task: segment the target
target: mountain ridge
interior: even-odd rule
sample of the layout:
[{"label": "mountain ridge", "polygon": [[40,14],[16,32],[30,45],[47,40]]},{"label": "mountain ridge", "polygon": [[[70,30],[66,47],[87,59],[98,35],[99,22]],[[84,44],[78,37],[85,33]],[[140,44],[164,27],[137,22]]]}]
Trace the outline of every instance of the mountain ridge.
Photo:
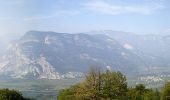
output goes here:
[{"label": "mountain ridge", "polygon": [[[109,66],[114,70],[118,70],[123,72],[127,74],[137,73],[141,73],[144,71],[148,71],[148,69],[156,66],[161,67],[165,65],[168,66],[169,63],[165,61],[162,64],[162,56],[158,55],[156,51],[153,50],[154,53],[150,54],[149,45],[153,45],[154,41],[158,41],[158,47],[161,42],[160,38],[155,38],[155,36],[147,37],[149,36],[141,36],[133,34],[125,33],[121,32],[121,34],[110,31],[102,32],[98,34],[90,33],[78,33],[74,34],[64,33],[60,33],[49,31],[29,31],[23,36],[15,42],[11,43],[10,47],[7,51],[2,58],[4,58],[0,62],[0,74],[15,78],[42,78],[53,79],[70,78],[81,77],[85,71],[87,71],[88,67],[92,65],[98,64],[105,68]],[[145,44],[148,42],[148,46]],[[167,59],[166,57],[163,59]]]}]

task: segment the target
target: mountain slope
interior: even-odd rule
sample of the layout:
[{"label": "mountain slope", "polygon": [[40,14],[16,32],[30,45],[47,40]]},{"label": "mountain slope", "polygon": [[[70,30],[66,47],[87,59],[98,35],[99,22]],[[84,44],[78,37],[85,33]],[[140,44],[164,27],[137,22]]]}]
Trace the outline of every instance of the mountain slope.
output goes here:
[{"label": "mountain slope", "polygon": [[169,51],[170,49],[170,39],[169,35],[163,35],[165,36],[157,35],[139,35],[127,32],[115,31],[96,31],[94,32],[90,32],[87,34],[103,34],[116,40],[122,46],[130,50],[130,52],[131,52],[137,56],[139,56],[146,65],[151,68],[151,69],[147,71],[149,71],[153,68],[158,67],[165,67],[163,68],[169,67],[170,63],[169,61],[170,57]]},{"label": "mountain slope", "polygon": [[113,69],[122,71],[126,73],[132,73],[136,72],[136,73],[140,70],[145,70],[147,66],[145,64],[141,59],[141,58],[136,55],[129,50],[128,47],[124,47],[111,37],[101,34],[92,35],[80,33],[81,34],[73,34],[61,33],[49,32],[33,31],[28,32],[22,37],[14,43],[10,44],[9,48],[6,53],[3,57],[3,59],[0,64],[0,74],[3,75],[18,78],[46,78],[50,79],[71,78],[77,77],[81,76],[83,72],[87,71],[88,67],[95,64],[99,64],[104,67],[109,66]]}]

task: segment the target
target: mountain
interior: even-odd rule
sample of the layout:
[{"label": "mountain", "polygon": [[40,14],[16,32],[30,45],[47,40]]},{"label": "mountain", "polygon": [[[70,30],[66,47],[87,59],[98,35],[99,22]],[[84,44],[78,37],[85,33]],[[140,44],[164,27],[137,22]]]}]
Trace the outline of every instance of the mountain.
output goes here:
[{"label": "mountain", "polygon": [[170,49],[170,35],[142,35],[134,34],[129,32],[113,31],[109,30],[107,31],[95,31],[87,33],[89,34],[103,34],[107,36],[115,39],[120,45],[124,47],[129,48],[129,50],[137,56],[142,59],[142,60],[148,67],[148,71],[150,71],[155,68],[164,68],[166,71],[168,66],[169,68],[170,64],[170,61],[169,63],[170,57],[169,51]]},{"label": "mountain", "polygon": [[7,47],[9,43],[13,41],[14,40],[18,39],[19,38],[15,35],[11,34],[0,34],[0,52],[1,50],[0,55],[1,57],[3,53],[4,54]]},{"label": "mountain", "polygon": [[2,55],[4,51],[5,50],[1,48],[4,48],[4,45],[0,43],[0,49],[2,52],[1,51],[0,55]]},{"label": "mountain", "polygon": [[118,70],[128,74],[133,73],[137,73],[143,70],[143,71],[147,69],[147,67],[141,58],[130,50],[132,49],[131,45],[127,44],[124,46],[117,40],[110,36],[103,34],[95,34],[91,35],[87,33],[70,34],[66,33],[47,32],[37,31],[29,31],[23,36],[21,38],[10,44],[8,49],[2,58],[0,65],[0,76],[6,76],[16,78],[36,78],[34,79],[41,78],[56,79],[65,78],[69,78],[80,77],[90,68],[88,67],[97,64],[103,66],[104,68],[109,66],[114,70]]},{"label": "mountain", "polygon": [[128,75],[144,74],[153,73],[159,74],[164,73],[169,73],[170,61],[169,63],[170,56],[169,52],[170,48],[170,35],[163,35],[165,36],[157,35],[139,35],[127,32],[115,31],[97,31],[82,33],[71,34],[67,33],[59,33],[47,31],[29,31],[19,39],[10,43],[7,50],[0,59],[0,75],[4,77],[20,78],[43,79],[41,78],[54,79],[69,78],[82,77],[84,72],[88,70],[90,66],[94,66],[99,65],[104,69],[108,68],[114,70],[118,70]]}]

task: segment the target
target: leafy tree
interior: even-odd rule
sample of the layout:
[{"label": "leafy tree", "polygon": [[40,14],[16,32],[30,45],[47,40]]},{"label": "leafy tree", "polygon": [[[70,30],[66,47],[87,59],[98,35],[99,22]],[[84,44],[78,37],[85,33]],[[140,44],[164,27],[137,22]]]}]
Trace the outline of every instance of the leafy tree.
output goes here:
[{"label": "leafy tree", "polygon": [[[158,90],[154,91],[151,89],[147,89],[143,84],[139,84],[134,87],[136,88],[127,88],[126,76],[125,76],[120,72],[115,72],[107,70],[108,71],[102,71],[98,68],[96,67],[94,67],[90,69],[86,76],[84,81],[67,89],[65,89],[60,91],[58,96],[58,100],[160,100],[160,94]],[[164,96],[170,95],[170,83],[168,84],[167,84],[165,89],[164,90]],[[164,100],[166,99],[161,99]]]},{"label": "leafy tree", "polygon": [[158,91],[154,91],[151,89],[149,89],[144,95],[144,100],[160,100],[160,94],[158,94],[159,92]]},{"label": "leafy tree", "polygon": [[94,88],[93,88],[97,80],[96,79],[96,75],[95,77],[96,73],[92,71],[94,71],[95,70],[91,70],[86,76],[86,81],[83,82],[79,84],[73,86],[67,89],[64,89],[59,92],[58,100],[68,100],[69,97],[69,100],[88,100],[88,98],[93,98],[93,95],[95,95],[94,90]]},{"label": "leafy tree", "polygon": [[154,98],[154,100],[160,100],[160,96],[161,98],[160,94],[161,94],[156,87]]},{"label": "leafy tree", "polygon": [[32,99],[24,98],[20,92],[15,90],[3,89],[1,89],[0,92],[0,100],[30,100]]},{"label": "leafy tree", "polygon": [[96,67],[91,67],[91,68],[86,75],[86,76],[85,80],[81,83],[73,86],[72,87],[74,91],[72,91],[76,100],[99,100],[101,99],[100,95],[101,85],[100,87],[101,81],[101,72],[100,68]]},{"label": "leafy tree", "polygon": [[70,87],[72,88],[60,90],[59,94],[61,94],[57,97],[58,99],[59,100],[74,100],[75,99],[74,90],[75,92],[74,88]]},{"label": "leafy tree", "polygon": [[162,91],[161,100],[170,100],[170,82],[169,82],[166,84],[165,85]]},{"label": "leafy tree", "polygon": [[122,99],[126,97],[127,87],[126,77],[122,74],[119,72],[114,72],[108,71],[102,72],[99,68],[95,67],[94,67],[90,69],[90,70],[87,74],[85,79],[82,83],[75,85],[68,89],[61,90],[58,97],[58,100],[69,100],[66,98],[71,98],[75,100],[109,100],[118,99]]},{"label": "leafy tree", "polygon": [[148,89],[142,84],[138,84],[138,86],[137,84],[135,88],[130,88],[128,92],[129,99],[132,100],[160,100],[160,95],[158,94],[160,94],[158,90],[156,88],[156,91],[151,90],[153,89]]},{"label": "leafy tree", "polygon": [[127,85],[126,78],[122,73],[118,72],[112,72],[108,70],[106,72],[102,74],[102,86],[101,84],[102,88],[102,94],[105,98],[110,100],[115,99],[121,99],[126,98],[127,89]]}]

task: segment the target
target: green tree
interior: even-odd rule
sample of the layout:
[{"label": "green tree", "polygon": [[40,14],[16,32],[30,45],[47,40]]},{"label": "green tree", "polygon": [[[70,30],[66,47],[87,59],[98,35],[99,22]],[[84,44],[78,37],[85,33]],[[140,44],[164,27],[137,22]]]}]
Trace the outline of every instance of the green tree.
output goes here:
[{"label": "green tree", "polygon": [[[99,68],[95,67],[96,68],[91,68],[89,72],[87,74],[84,81],[67,89],[62,90],[60,91],[58,96],[58,100],[160,100],[160,94],[158,90],[154,91],[151,89],[147,89],[143,84],[139,84],[134,87],[136,88],[127,88],[126,76],[125,76],[120,72],[115,72],[107,70],[108,71],[101,71]],[[165,94],[170,93],[170,91],[168,91],[166,90]],[[163,100],[165,100],[164,98]]]},{"label": "green tree", "polygon": [[121,72],[112,72],[108,70],[106,72],[102,74],[102,86],[101,84],[102,88],[102,94],[105,98],[109,100],[118,99],[122,99],[126,98],[127,89],[127,85],[126,78]]},{"label": "green tree", "polygon": [[101,99],[100,94],[101,88],[100,83],[101,85],[101,72],[100,68],[96,67],[91,67],[91,68],[86,75],[85,80],[81,83],[74,86],[73,85],[75,92],[74,91],[75,99],[80,100],[99,100]]},{"label": "green tree", "polygon": [[101,72],[99,68],[95,67],[91,67],[91,68],[86,75],[85,80],[79,84],[73,86],[68,89],[61,90],[59,93],[58,100],[68,100],[69,97],[69,100],[71,100],[73,97],[73,100],[99,100],[99,92],[100,88],[99,90],[100,84],[99,86],[100,82],[100,75],[101,77],[100,72]]},{"label": "green tree", "polygon": [[60,94],[57,98],[59,100],[75,100],[75,97],[74,92],[75,94],[74,90],[75,92],[74,88],[70,87],[72,88],[67,89],[63,89],[59,91],[59,95]]},{"label": "green tree", "polygon": [[24,98],[20,92],[15,90],[3,89],[1,89],[0,92],[0,100],[32,100],[30,99]]},{"label": "green tree", "polygon": [[58,100],[69,100],[66,98],[72,98],[75,100],[107,100],[120,99],[124,99],[126,96],[127,90],[127,86],[126,77],[122,74],[119,72],[105,71],[103,72],[99,69],[101,68],[94,67],[90,69],[90,70],[87,74],[85,79],[82,83],[75,85],[68,89],[61,90],[58,97]]},{"label": "green tree", "polygon": [[144,96],[144,100],[160,100],[160,93],[156,90],[157,91],[153,91],[152,89],[150,89],[146,92],[145,92]]},{"label": "green tree", "polygon": [[165,84],[164,88],[162,90],[161,100],[170,100],[170,82],[166,83],[168,84]]},{"label": "green tree", "polygon": [[160,94],[158,90],[156,88],[156,91],[151,90],[153,89],[148,89],[142,84],[138,84],[138,86],[137,84],[135,88],[129,88],[128,93],[129,99],[132,100],[160,100]]}]

